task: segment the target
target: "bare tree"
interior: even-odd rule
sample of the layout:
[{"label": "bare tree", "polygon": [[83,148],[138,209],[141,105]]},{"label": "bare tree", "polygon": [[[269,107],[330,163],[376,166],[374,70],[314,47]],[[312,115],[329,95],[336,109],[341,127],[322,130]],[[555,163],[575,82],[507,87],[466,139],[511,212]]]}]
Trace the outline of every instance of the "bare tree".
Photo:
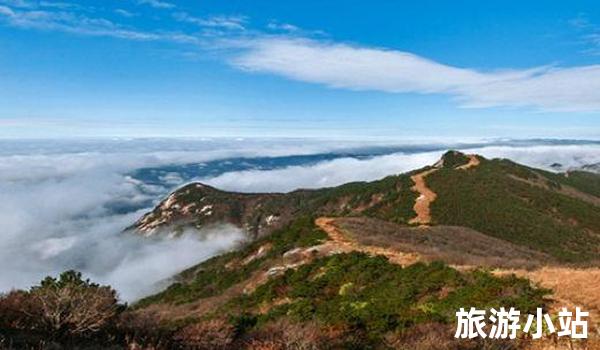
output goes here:
[{"label": "bare tree", "polygon": [[35,318],[39,328],[54,335],[72,335],[79,336],[92,334],[101,330],[113,321],[121,307],[118,303],[116,293],[112,288],[92,283],[88,280],[83,280],[80,273],[73,271],[66,271],[57,279],[48,277],[42,281],[40,286],[31,288],[29,295],[35,307],[28,311]]}]

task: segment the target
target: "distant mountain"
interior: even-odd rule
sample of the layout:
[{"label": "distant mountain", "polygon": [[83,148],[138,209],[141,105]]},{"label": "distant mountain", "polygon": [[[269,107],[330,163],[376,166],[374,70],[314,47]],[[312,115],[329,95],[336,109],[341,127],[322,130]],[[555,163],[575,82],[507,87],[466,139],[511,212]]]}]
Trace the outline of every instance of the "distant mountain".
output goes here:
[{"label": "distant mountain", "polygon": [[581,170],[592,172],[597,173],[595,174],[600,174],[600,163],[594,163],[596,164],[592,164],[584,165],[582,168],[581,166]]},{"label": "distant mountain", "polygon": [[577,171],[583,171],[590,172],[598,174],[600,174],[600,163],[596,163],[586,164],[581,166],[575,167],[568,167],[560,163],[552,163],[549,167],[555,171],[566,173],[566,172]]},{"label": "distant mountain", "polygon": [[177,234],[187,227],[201,228],[211,224],[228,223],[241,227],[253,238],[262,236],[284,226],[296,217],[305,214],[340,215],[357,215],[370,213],[397,222],[407,222],[414,214],[412,207],[416,194],[410,190],[412,183],[408,175],[389,176],[379,181],[350,183],[338,187],[315,190],[299,190],[288,193],[274,193],[260,194],[227,192],[199,183],[192,183],[177,190],[160,203],[153,211],[145,215],[134,225],[135,229],[145,235],[168,232]]}]

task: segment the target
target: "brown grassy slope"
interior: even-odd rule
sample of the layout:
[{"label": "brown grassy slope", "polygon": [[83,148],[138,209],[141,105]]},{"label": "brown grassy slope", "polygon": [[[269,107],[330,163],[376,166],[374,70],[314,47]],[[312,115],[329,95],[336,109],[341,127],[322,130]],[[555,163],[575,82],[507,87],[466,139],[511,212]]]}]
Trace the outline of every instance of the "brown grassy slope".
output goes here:
[{"label": "brown grassy slope", "polygon": [[376,219],[355,217],[357,218],[339,218],[334,222],[351,237],[361,244],[366,245],[383,247],[403,252],[417,253],[428,261],[441,260],[454,265],[464,265],[511,268],[532,268],[555,263],[550,256],[489,236],[468,228],[455,226],[437,226],[416,228],[399,225]]}]

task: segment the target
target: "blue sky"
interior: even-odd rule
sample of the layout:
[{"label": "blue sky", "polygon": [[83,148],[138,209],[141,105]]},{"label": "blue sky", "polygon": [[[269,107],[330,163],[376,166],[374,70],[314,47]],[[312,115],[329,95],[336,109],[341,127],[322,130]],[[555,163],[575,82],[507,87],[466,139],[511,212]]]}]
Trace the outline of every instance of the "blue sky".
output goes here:
[{"label": "blue sky", "polygon": [[0,137],[17,138],[47,137],[160,136],[303,136],[354,138],[460,138],[521,137],[600,138],[600,5],[595,1],[429,1],[409,2],[387,1],[178,1],[172,0],[66,1],[0,0]]}]

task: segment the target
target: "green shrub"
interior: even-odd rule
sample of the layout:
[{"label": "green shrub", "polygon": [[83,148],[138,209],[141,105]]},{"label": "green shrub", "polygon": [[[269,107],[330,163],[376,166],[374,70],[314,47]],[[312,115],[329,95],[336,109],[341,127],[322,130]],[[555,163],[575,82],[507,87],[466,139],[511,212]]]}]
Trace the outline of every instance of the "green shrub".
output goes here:
[{"label": "green shrub", "polygon": [[379,339],[387,332],[408,329],[417,324],[431,322],[454,323],[456,309],[463,307],[514,307],[524,312],[531,312],[544,304],[544,296],[549,291],[532,287],[527,280],[512,276],[496,277],[484,271],[461,273],[440,262],[428,264],[418,263],[405,268],[391,263],[383,256],[371,257],[361,253],[346,253],[318,259],[295,270],[289,270],[282,276],[270,279],[267,283],[258,287],[252,294],[237,297],[220,311],[235,314],[252,314],[258,307],[286,297],[292,302],[271,308],[266,314],[256,314],[258,328],[267,323],[282,317],[289,317],[299,322],[317,321],[326,325],[364,331],[372,341]]},{"label": "green shrub", "polygon": [[428,185],[438,196],[431,206],[434,223],[469,227],[489,235],[549,254],[562,261],[569,262],[581,262],[599,258],[600,237],[589,232],[600,233],[600,207],[576,199],[514,178],[508,175],[516,176],[525,180],[539,178],[533,170],[505,160],[483,160],[479,166],[465,171],[442,169],[426,177]]}]

